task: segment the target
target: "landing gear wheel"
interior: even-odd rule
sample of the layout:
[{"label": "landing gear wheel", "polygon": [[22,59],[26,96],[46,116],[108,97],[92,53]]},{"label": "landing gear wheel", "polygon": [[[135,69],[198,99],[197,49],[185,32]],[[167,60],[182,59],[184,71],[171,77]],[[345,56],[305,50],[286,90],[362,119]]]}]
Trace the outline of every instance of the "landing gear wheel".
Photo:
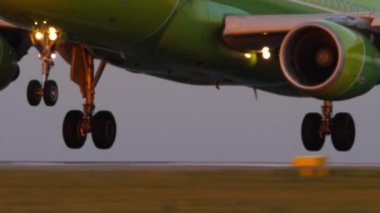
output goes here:
[{"label": "landing gear wheel", "polygon": [[309,151],[319,151],[321,150],[323,146],[325,141],[325,137],[321,137],[320,133],[320,129],[322,121],[322,117],[320,114],[316,113],[309,113],[304,117],[302,125],[302,139],[304,147]]},{"label": "landing gear wheel", "polygon": [[93,141],[95,145],[98,149],[110,149],[114,143],[116,136],[117,129],[116,124],[114,117],[111,112],[105,111],[100,111],[93,117],[92,126],[92,135]]},{"label": "landing gear wheel", "polygon": [[355,125],[354,121],[352,117],[349,113],[340,113],[336,114],[333,120],[332,130],[331,139],[332,137],[333,146],[334,146],[336,150],[344,152],[351,150],[354,144],[356,132],[355,131]]},{"label": "landing gear wheel", "polygon": [[31,106],[35,106],[39,105],[41,101],[41,97],[42,87],[39,81],[35,80],[32,80],[29,84],[27,88],[27,99],[29,103]]},{"label": "landing gear wheel", "polygon": [[57,102],[59,93],[57,83],[54,81],[50,80],[45,82],[44,91],[43,95],[44,101],[47,106],[54,106],[56,103]]},{"label": "landing gear wheel", "polygon": [[86,140],[87,136],[82,134],[81,131],[81,126],[84,114],[80,111],[69,111],[66,115],[64,120],[63,127],[63,135],[65,143],[69,149],[78,149],[82,148]]}]

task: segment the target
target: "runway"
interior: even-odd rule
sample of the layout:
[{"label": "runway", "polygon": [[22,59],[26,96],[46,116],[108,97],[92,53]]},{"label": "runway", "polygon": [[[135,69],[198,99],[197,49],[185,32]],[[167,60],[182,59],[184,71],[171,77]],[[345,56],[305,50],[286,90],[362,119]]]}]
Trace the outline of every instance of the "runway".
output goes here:
[{"label": "runway", "polygon": [[209,162],[0,162],[0,169],[37,169],[60,170],[109,170],[113,171],[122,170],[150,170],[154,171],[159,170],[180,170],[184,171],[189,170],[222,170],[229,169],[227,170],[242,169],[262,169],[287,168],[292,166],[286,163],[231,163]]},{"label": "runway", "polygon": [[298,212],[307,209],[311,212],[327,212],[332,210],[339,212],[372,212],[380,207],[377,196],[380,192],[380,166],[373,164],[340,164],[331,169],[331,175],[323,177],[303,178],[298,176],[298,172],[287,163],[245,163],[153,162],[0,162],[0,212],[142,212],[292,212]]},{"label": "runway", "polygon": [[[154,170],[159,169],[167,169],[190,170],[203,170],[236,169],[277,169],[292,168],[293,166],[289,163],[285,163],[278,162],[274,163],[268,162],[56,162],[34,161],[28,162],[24,161],[20,162],[16,161],[2,161],[0,164],[0,169],[3,168],[39,168],[74,169],[109,170],[140,169],[150,169]],[[371,167],[376,168],[380,168],[380,164],[374,163],[329,163],[328,167],[336,167],[369,168]]]}]

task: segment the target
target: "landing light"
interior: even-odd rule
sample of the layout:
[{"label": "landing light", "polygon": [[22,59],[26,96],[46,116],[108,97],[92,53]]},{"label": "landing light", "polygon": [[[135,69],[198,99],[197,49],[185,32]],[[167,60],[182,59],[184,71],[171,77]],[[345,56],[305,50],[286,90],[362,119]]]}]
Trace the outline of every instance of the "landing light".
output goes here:
[{"label": "landing light", "polygon": [[58,36],[56,32],[52,33],[49,33],[49,38],[52,42],[53,41],[57,40]]},{"label": "landing light", "polygon": [[245,58],[250,59],[252,58],[252,54],[250,53],[245,53],[244,56]]},{"label": "landing light", "polygon": [[35,35],[36,40],[42,40],[44,37],[43,33],[39,32],[36,32]]},{"label": "landing light", "polygon": [[48,32],[49,30],[49,34],[56,34],[57,32],[56,28],[52,27],[49,27],[49,28]]},{"label": "landing light", "polygon": [[254,50],[250,52],[244,53],[244,58],[252,60],[255,56],[255,59],[257,54],[261,54],[263,59],[265,60],[269,60],[272,56],[270,48],[265,46],[266,47],[264,47],[260,50]]},{"label": "landing light", "polygon": [[58,37],[56,28],[52,27],[49,27],[48,31],[49,35],[49,39],[52,41],[58,40],[57,39]]},{"label": "landing light", "polygon": [[261,49],[262,56],[265,60],[269,60],[271,58],[271,54],[270,49],[269,47],[263,47],[262,51]]}]

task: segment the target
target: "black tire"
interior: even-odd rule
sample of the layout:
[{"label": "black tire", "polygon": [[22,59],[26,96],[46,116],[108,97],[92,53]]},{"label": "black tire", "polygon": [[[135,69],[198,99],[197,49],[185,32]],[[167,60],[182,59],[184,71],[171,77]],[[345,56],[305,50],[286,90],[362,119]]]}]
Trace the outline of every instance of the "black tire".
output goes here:
[{"label": "black tire", "polygon": [[45,82],[44,91],[43,95],[44,101],[47,106],[54,106],[57,102],[59,94],[58,87],[57,83],[54,81],[50,80]]},{"label": "black tire", "polygon": [[110,149],[113,145],[116,137],[117,129],[116,122],[114,117],[111,112],[105,111],[100,111],[93,117],[92,126],[92,135],[93,141],[95,145],[98,149]]},{"label": "black tire", "polygon": [[355,123],[353,118],[352,117],[349,113],[339,113],[337,114],[336,114],[333,120],[332,127],[332,132],[331,136],[333,144],[336,150],[343,152],[350,151],[352,148],[354,144],[356,135]]},{"label": "black tire", "polygon": [[323,146],[325,141],[325,137],[321,137],[319,133],[322,121],[322,117],[320,114],[316,113],[307,113],[303,120],[302,127],[301,133],[302,131],[302,140],[303,144],[306,149],[306,150],[315,152],[321,150]]},{"label": "black tire", "polygon": [[69,111],[66,115],[64,120],[63,127],[63,135],[66,146],[71,149],[78,149],[82,148],[86,140],[87,136],[83,136],[80,132],[80,128],[81,124],[84,114],[80,111]]},{"label": "black tire", "polygon": [[41,100],[41,95],[42,87],[40,82],[36,80],[31,80],[27,88],[27,97],[28,103],[32,106],[37,106],[40,104]]}]

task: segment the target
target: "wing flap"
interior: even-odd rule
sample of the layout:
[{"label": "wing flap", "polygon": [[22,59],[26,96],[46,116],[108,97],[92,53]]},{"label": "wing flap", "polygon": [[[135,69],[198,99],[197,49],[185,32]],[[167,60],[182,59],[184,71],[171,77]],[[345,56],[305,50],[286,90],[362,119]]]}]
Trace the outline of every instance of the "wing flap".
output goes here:
[{"label": "wing flap", "polygon": [[289,31],[304,23],[322,20],[330,20],[349,27],[370,30],[380,35],[380,13],[370,13],[368,14],[326,14],[304,15],[264,15],[242,16],[227,16],[225,19],[223,33],[223,41],[232,48],[242,51],[253,49],[258,49],[263,48],[259,45],[264,43],[273,48],[278,48],[280,45],[282,40]]},{"label": "wing flap", "polygon": [[265,15],[263,16],[259,15],[257,16],[227,16],[225,19],[225,27],[223,33],[224,36],[239,36],[255,34],[281,33],[288,32],[296,26],[306,22],[314,21],[323,19],[329,16],[324,15],[291,15],[287,16],[271,15]]}]

